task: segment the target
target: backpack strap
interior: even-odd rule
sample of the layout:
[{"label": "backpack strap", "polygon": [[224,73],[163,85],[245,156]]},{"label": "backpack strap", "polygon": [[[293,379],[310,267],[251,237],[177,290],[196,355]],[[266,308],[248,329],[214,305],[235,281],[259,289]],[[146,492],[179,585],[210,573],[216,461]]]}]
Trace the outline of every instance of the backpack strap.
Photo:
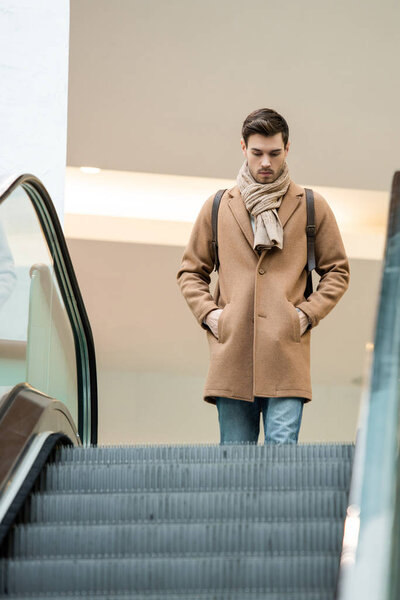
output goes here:
[{"label": "backpack strap", "polygon": [[[313,191],[305,187],[306,197],[307,219],[306,233],[307,237],[307,267],[308,275],[305,295],[306,299],[313,291],[312,278],[311,272],[316,268],[315,251],[315,235],[316,229],[315,222],[314,199]],[[217,272],[219,268],[218,243],[217,227],[218,223],[218,212],[221,199],[226,190],[225,188],[216,193],[213,201],[212,212],[212,241],[211,243],[214,260],[214,268]]]},{"label": "backpack strap", "polygon": [[313,190],[305,188],[306,196],[307,220],[306,232],[307,238],[307,268],[308,274],[305,295],[306,298],[313,292],[312,273],[316,266],[315,253],[315,237],[316,229],[315,222],[314,199]]},{"label": "backpack strap", "polygon": [[217,232],[218,218],[218,212],[221,199],[226,190],[227,189],[223,189],[218,191],[215,195],[213,202],[212,209],[212,243],[211,241],[213,259],[214,263],[214,268],[217,272],[219,268],[218,243],[218,236]]}]

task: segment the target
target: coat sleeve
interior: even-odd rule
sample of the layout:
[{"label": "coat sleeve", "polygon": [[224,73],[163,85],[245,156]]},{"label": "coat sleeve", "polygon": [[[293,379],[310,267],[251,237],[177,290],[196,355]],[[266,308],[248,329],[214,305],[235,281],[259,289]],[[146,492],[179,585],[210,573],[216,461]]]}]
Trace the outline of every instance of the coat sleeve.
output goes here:
[{"label": "coat sleeve", "polygon": [[211,295],[209,285],[211,280],[210,275],[214,267],[211,245],[212,237],[212,230],[211,219],[212,205],[214,196],[210,196],[202,207],[193,227],[190,238],[183,255],[181,265],[177,275],[177,281],[183,295],[192,312],[199,323],[204,329],[208,329],[203,320],[209,312],[219,308]]},{"label": "coat sleeve", "polygon": [[315,212],[316,228],[315,247],[316,269],[321,278],[316,289],[306,300],[296,306],[306,313],[313,328],[333,309],[348,287],[350,276],[349,264],[339,229],[334,215],[326,200],[320,195],[314,192],[315,202]]}]

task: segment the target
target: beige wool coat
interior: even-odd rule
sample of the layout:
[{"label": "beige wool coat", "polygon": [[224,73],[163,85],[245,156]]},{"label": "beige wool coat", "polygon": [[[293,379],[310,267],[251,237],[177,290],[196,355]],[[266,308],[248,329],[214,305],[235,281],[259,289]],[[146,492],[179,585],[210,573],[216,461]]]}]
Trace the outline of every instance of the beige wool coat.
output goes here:
[{"label": "beige wool coat", "polygon": [[[308,401],[312,399],[310,372],[310,340],[313,328],[332,310],[349,285],[349,264],[335,217],[326,200],[314,191],[316,235],[315,241],[316,271],[321,277],[316,290],[306,299],[304,295],[307,277],[306,201],[304,189],[292,181],[278,211],[284,233],[282,250],[275,247],[258,254],[253,248],[254,236],[249,215],[237,185],[226,191],[221,200],[218,217],[219,276],[213,296],[209,287],[213,263],[211,247],[212,233],[211,217],[214,194],[207,199],[199,213],[183,256],[177,279],[184,297],[198,322],[206,331],[210,354],[209,369],[204,391],[204,400],[214,403],[216,395],[252,402],[255,396],[268,397],[301,397]],[[223,308],[218,324],[218,340],[202,322],[206,315],[216,308]],[[311,327],[301,336],[297,306],[311,319]]]}]

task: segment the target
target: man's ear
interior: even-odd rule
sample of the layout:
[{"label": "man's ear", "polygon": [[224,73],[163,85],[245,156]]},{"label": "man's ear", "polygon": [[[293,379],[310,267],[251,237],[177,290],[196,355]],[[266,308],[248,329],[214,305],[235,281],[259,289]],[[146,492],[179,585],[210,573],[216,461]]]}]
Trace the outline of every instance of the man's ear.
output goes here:
[{"label": "man's ear", "polygon": [[289,153],[290,143],[292,142],[288,141],[285,149],[287,155],[288,151]]},{"label": "man's ear", "polygon": [[240,141],[240,142],[242,150],[244,155],[246,155],[246,146],[244,141],[242,137]]}]

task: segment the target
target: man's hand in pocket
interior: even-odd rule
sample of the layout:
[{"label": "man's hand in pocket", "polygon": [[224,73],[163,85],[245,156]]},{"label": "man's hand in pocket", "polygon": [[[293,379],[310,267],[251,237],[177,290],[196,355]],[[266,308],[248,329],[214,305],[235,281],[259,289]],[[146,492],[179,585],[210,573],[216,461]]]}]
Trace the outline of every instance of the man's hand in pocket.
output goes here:
[{"label": "man's hand in pocket", "polygon": [[214,336],[218,339],[218,321],[223,309],[216,309],[208,313],[208,314],[205,319],[205,323],[210,329]]},{"label": "man's hand in pocket", "polygon": [[300,309],[296,308],[297,311],[299,316],[300,324],[300,334],[303,335],[308,328],[309,324],[309,320],[307,315]]}]

